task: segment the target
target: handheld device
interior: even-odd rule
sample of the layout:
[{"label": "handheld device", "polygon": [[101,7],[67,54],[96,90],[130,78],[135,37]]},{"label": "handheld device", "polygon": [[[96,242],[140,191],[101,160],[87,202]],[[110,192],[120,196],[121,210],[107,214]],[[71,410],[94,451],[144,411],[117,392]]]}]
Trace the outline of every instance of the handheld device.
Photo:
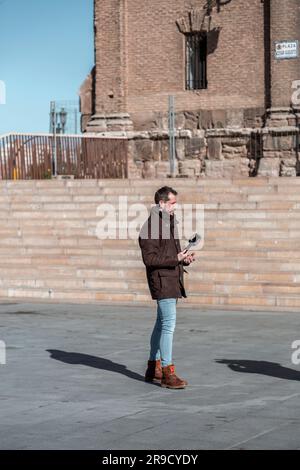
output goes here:
[{"label": "handheld device", "polygon": [[197,233],[190,239],[189,238],[189,242],[188,244],[183,251],[187,251],[188,250],[192,247],[196,246],[200,241],[201,240],[201,236]]}]

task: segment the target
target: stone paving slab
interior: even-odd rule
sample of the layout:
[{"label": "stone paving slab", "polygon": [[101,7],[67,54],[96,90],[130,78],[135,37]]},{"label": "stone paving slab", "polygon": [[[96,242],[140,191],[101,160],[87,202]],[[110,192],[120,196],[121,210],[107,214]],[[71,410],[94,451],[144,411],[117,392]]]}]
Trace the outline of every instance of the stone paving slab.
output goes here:
[{"label": "stone paving slab", "polygon": [[300,339],[300,313],[258,312],[208,310],[178,306],[173,356],[178,374],[190,383],[185,390],[171,390],[143,382],[148,357],[150,337],[155,319],[155,306],[121,306],[90,304],[2,302],[0,306],[0,340],[6,344],[6,364],[0,364],[1,383],[0,406],[0,449],[64,449],[127,450],[136,449],[157,450],[238,449],[300,449],[300,366],[291,362],[291,342]]}]

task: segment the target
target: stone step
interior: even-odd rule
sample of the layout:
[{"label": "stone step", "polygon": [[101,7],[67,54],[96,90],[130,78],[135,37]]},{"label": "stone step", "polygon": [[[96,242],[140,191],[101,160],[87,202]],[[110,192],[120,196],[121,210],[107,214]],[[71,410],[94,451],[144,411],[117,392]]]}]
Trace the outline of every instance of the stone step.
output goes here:
[{"label": "stone step", "polygon": [[283,177],[279,178],[266,178],[261,177],[255,178],[224,179],[224,180],[210,178],[188,179],[181,179],[171,180],[167,178],[156,180],[136,180],[132,179],[128,180],[66,180],[56,181],[52,180],[20,181],[1,181],[0,187],[1,191],[13,191],[22,189],[25,190],[48,191],[52,189],[60,190],[65,189],[76,189],[87,188],[91,190],[101,188],[110,188],[114,189],[116,186],[120,188],[127,188],[134,187],[141,190],[146,190],[146,188],[154,189],[164,185],[172,185],[176,188],[185,190],[187,183],[189,187],[195,187],[199,186],[211,189],[218,187],[230,188],[231,187],[256,187],[258,192],[260,188],[268,187],[272,185],[280,189],[288,186],[298,187],[300,183],[298,178],[287,178]]},{"label": "stone step", "polygon": [[[126,196],[129,201],[133,201],[137,198],[150,204],[154,202],[154,195],[158,187],[154,187],[144,193],[143,189],[134,188],[134,191],[118,187],[118,191],[111,189],[110,193],[101,188],[93,188],[92,192],[85,188],[80,190],[72,189],[51,190],[31,191],[21,189],[5,191],[0,191],[0,203],[15,202],[19,202],[23,197],[26,202],[56,202],[65,199],[68,203],[76,200],[84,202],[86,201],[109,200],[117,200],[121,196]],[[227,195],[237,200],[241,197],[241,200],[247,201],[248,197],[252,195],[274,195],[285,194],[284,190],[274,186],[264,187],[258,189],[254,187],[249,188],[243,187],[228,187],[226,188],[217,186],[208,190],[205,186],[193,187],[193,192],[186,193],[184,189],[178,189],[178,201],[189,201],[198,198],[213,196],[214,199],[222,201],[222,196]],[[292,186],[286,194],[293,196],[297,194]]]},{"label": "stone step", "polygon": [[[112,289],[119,292],[127,292],[130,288],[134,293],[135,289],[139,292],[147,293],[148,291],[147,287],[144,282],[138,282],[134,279],[130,280],[126,279],[122,280],[107,279],[92,279],[74,278],[70,276],[65,276],[63,285],[64,289],[76,289],[80,290],[93,289]],[[36,288],[59,289],[62,287],[62,283],[61,279],[45,277],[39,277],[39,279],[29,278],[23,279],[10,279],[8,278],[0,280],[0,288],[12,288],[16,287],[27,288]]]},{"label": "stone step", "polygon": [[[143,266],[137,267],[132,266],[124,268],[116,265],[114,268],[101,266],[93,267],[81,265],[52,265],[49,263],[46,267],[30,264],[15,265],[9,264],[0,266],[0,275],[2,279],[27,279],[31,278],[38,279],[47,279],[58,278],[62,280],[69,277],[80,279],[102,280],[103,278],[113,280],[131,280],[135,281],[143,279],[146,284],[145,270]],[[221,283],[234,282],[238,283],[249,282],[250,285],[254,282],[273,284],[278,284],[278,283],[294,285],[300,281],[300,275],[292,270],[278,271],[264,271],[258,270],[253,267],[252,270],[237,271],[220,269],[219,271],[213,270],[209,270],[197,272],[190,272],[185,277],[187,283],[195,283],[208,282]]]},{"label": "stone step", "polygon": [[[103,240],[99,239],[94,236],[72,236],[61,238],[60,236],[42,237],[37,237],[35,233],[35,237],[26,236],[12,237],[7,236],[0,239],[2,248],[7,247],[7,251],[16,247],[27,249],[38,246],[47,249],[55,247],[74,248],[93,248],[98,251],[102,247],[106,247],[133,248],[137,246],[137,240],[119,240],[109,239]],[[274,234],[265,232],[262,238],[255,238],[255,234],[246,237],[245,234],[227,239],[224,235],[224,232],[220,237],[216,232],[214,236],[205,236],[204,245],[204,250],[219,249],[233,250],[247,248],[247,249],[260,250],[264,249],[278,251],[299,249],[299,240],[296,233],[292,231],[284,236],[274,238]]]},{"label": "stone step", "polygon": [[[245,294],[250,295],[254,294],[261,295],[270,293],[275,294],[291,294],[295,295],[300,293],[300,283],[294,284],[281,284],[275,283],[270,285],[269,283],[251,282],[241,284],[233,281],[219,284],[212,281],[197,281],[188,279],[185,283],[188,295],[205,294],[209,295],[214,294],[227,294],[234,295]],[[136,281],[136,279],[125,279],[121,280],[111,279],[107,280],[81,279],[74,278],[69,276],[64,278],[64,289],[76,289],[80,290],[93,289],[113,289],[117,292],[121,292],[148,293],[148,288],[144,280]],[[56,278],[42,278],[36,279],[32,278],[20,279],[11,279],[7,278],[0,280],[0,288],[12,288],[16,287],[29,288],[61,289],[61,280]]]},{"label": "stone step", "polygon": [[[68,233],[68,231],[78,229],[79,233],[95,235],[97,225],[101,219],[58,219],[56,220],[44,218],[46,219],[20,219],[6,219],[0,228],[0,236],[18,234],[20,229],[23,233],[32,234],[43,234]],[[269,219],[251,219],[247,220],[237,219],[230,220],[230,218],[221,220],[213,219],[208,219],[204,216],[204,228],[206,233],[212,230],[239,230],[243,229],[248,231],[248,229],[269,231],[270,230],[282,230],[287,231],[293,229],[300,229],[300,220],[282,219],[275,220]],[[192,228],[196,228],[197,226],[194,220],[192,222],[188,221]],[[186,234],[183,230],[182,235]]]},{"label": "stone step", "polygon": [[[253,220],[271,220],[278,219],[287,221],[291,219],[300,221],[300,202],[299,204],[299,209],[284,211],[280,209],[276,210],[268,210],[248,209],[244,211],[239,209],[234,210],[226,209],[208,209],[204,208],[204,220],[216,220],[220,221],[225,220],[244,220],[248,221]],[[66,209],[58,210],[17,210],[1,210],[0,214],[0,218],[3,226],[6,220],[17,219],[21,221],[24,219],[33,219],[37,220],[42,219],[50,219],[55,220],[59,219],[66,220],[74,220],[74,221],[82,219],[94,220],[98,222],[102,219],[96,212],[96,206],[94,209],[89,206],[89,210],[70,210]],[[117,211],[115,213],[105,217],[109,221],[115,220]],[[195,213],[191,216],[187,216],[187,220],[195,220]],[[135,214],[131,217],[128,217],[129,220],[135,219]]]},{"label": "stone step", "polygon": [[9,181],[1,180],[0,187],[29,187],[46,188],[50,186],[61,187],[102,186],[108,187],[123,186],[127,187],[134,185],[140,187],[154,186],[166,184],[175,186],[175,183],[179,186],[185,187],[188,182],[189,185],[196,184],[194,185],[201,184],[208,186],[213,186],[217,184],[224,186],[238,185],[249,186],[264,186],[269,184],[282,185],[286,185],[286,182],[298,186],[300,183],[298,178],[284,177],[279,178],[273,177],[260,177],[256,178],[240,177],[222,178],[221,180],[217,178],[198,178],[178,178],[170,180],[169,178],[146,179],[146,180],[133,178],[129,179],[91,179],[55,180],[14,180],[16,181],[8,180]]},{"label": "stone step", "polygon": [[[136,202],[137,200],[149,205],[154,204],[154,195],[156,188],[151,189],[147,194],[134,190],[130,191],[120,191],[116,194],[115,190],[110,194],[96,188],[92,191],[87,188],[79,191],[73,192],[60,191],[52,189],[45,192],[34,192],[27,190],[23,190],[15,191],[6,195],[2,191],[0,199],[0,204],[18,203],[23,201],[29,203],[59,203],[63,202],[67,203],[76,202],[80,202],[84,203],[91,202],[118,202],[121,197],[125,198],[130,203]],[[188,203],[239,202],[258,204],[264,202],[299,202],[299,195],[295,192],[276,191],[275,189],[264,192],[251,191],[250,193],[239,190],[229,189],[225,191],[217,190],[206,192],[202,186],[201,191],[198,189],[193,190],[192,193],[187,194],[178,190],[178,204]]]},{"label": "stone step", "polygon": [[51,190],[64,192],[78,191],[88,189],[92,191],[96,189],[110,192],[117,187],[121,191],[132,190],[133,188],[137,192],[150,191],[166,185],[174,187],[177,190],[184,192],[187,186],[196,190],[203,188],[209,189],[211,191],[216,191],[222,187],[224,191],[229,190],[235,191],[239,189],[243,191],[250,191],[254,187],[257,193],[265,191],[269,188],[274,188],[279,191],[286,186],[295,188],[300,187],[299,178],[281,178],[280,181],[274,181],[264,179],[258,180],[248,178],[244,180],[217,179],[201,178],[197,180],[189,178],[190,179],[180,179],[172,180],[168,179],[156,180],[139,180],[135,179],[127,180],[80,180],[66,181],[60,184],[53,181],[10,181],[6,182],[1,179],[0,186],[0,191],[5,194],[21,191],[44,192]]},{"label": "stone step", "polygon": [[[45,249],[42,255],[38,253],[23,253],[21,261],[19,254],[18,257],[12,249],[0,254],[0,261],[1,263],[7,259],[10,263],[14,262],[28,262],[37,260],[40,261],[42,257],[46,261],[51,260],[61,262],[65,260],[74,260],[83,261],[87,263],[97,262],[104,253],[106,255],[108,264],[112,258],[114,262],[122,262],[126,263],[126,261],[133,262],[137,261],[142,263],[141,255],[139,250],[128,250],[124,252],[118,248],[114,249],[109,249],[101,247],[97,251],[92,254],[84,253],[79,255],[75,253],[73,256],[66,253],[58,253],[55,259],[53,253],[47,253],[44,245]],[[285,254],[290,252],[278,251],[274,257],[270,251],[268,257],[263,251],[257,252],[244,252],[237,250],[226,252],[226,256],[222,256],[222,251],[215,250],[203,251],[195,251],[197,259],[190,268],[198,266],[204,267],[204,263],[213,263],[224,258],[224,262],[229,264],[235,263],[239,260],[243,263],[281,263],[282,260],[286,262],[286,260],[292,263],[298,258],[295,256],[291,257]],[[121,254],[125,254],[123,260]],[[24,248],[21,245],[20,249]]]},{"label": "stone step", "polygon": [[223,308],[227,307],[231,309],[248,310],[290,311],[296,311],[300,306],[300,300],[299,295],[274,295],[270,294],[261,296],[256,295],[250,296],[252,295],[200,295],[197,294],[189,296],[185,301],[186,305],[194,305],[213,308]]},{"label": "stone step", "polygon": [[[45,256],[27,257],[25,256],[16,258],[5,256],[0,261],[0,269],[8,266],[11,268],[15,267],[23,270],[25,266],[36,267],[41,270],[40,265],[46,265],[49,271],[51,267],[60,270],[64,269],[68,272],[69,266],[82,269],[88,267],[92,269],[113,267],[126,270],[130,268],[138,269],[143,267],[141,260],[118,259],[114,259],[113,262],[109,259],[101,257],[97,258],[93,257],[79,256],[52,257],[46,258]],[[218,272],[222,272],[226,271],[235,273],[240,271],[251,273],[292,273],[300,271],[300,261],[280,261],[276,262],[272,260],[261,259],[253,260],[236,258],[236,260],[213,259],[205,260],[199,260],[199,268],[193,267],[194,271],[198,269],[202,271]],[[192,267],[189,275],[193,275]]]},{"label": "stone step", "polygon": [[278,284],[278,282],[271,285],[269,283],[253,282],[248,282],[243,284],[226,281],[224,283],[210,282],[187,280],[185,283],[188,293],[193,294],[199,293],[206,294],[226,294],[231,295],[248,294],[246,295],[254,294],[261,295],[270,293],[277,294],[294,294],[296,295],[300,293],[300,283],[294,284]]},{"label": "stone step", "polygon": [[[98,221],[95,222],[83,219],[75,221],[67,220],[60,220],[52,221],[48,219],[39,220],[36,225],[33,220],[29,221],[11,220],[7,223],[2,223],[0,230],[0,236],[4,243],[7,238],[17,239],[21,237],[31,240],[38,238],[45,241],[45,245],[53,239],[65,239],[70,241],[82,238],[88,240],[92,243],[110,243],[115,246],[120,243],[120,246],[128,245],[130,247],[137,245],[139,234],[139,225],[134,222],[127,224],[122,222],[116,226],[114,222],[110,222],[109,231],[107,226],[103,228],[103,224]],[[221,240],[230,243],[239,239],[241,241],[248,240],[259,242],[264,239],[298,239],[300,232],[300,220],[291,220],[291,222],[282,220],[273,221],[269,220],[262,221],[252,219],[243,224],[242,221],[235,222],[225,221],[206,221],[197,223],[188,221],[184,224],[179,226],[180,244],[185,244],[190,235],[198,231],[202,237],[201,243],[198,248],[205,248],[205,243]]]},{"label": "stone step", "polygon": [[227,249],[236,248],[241,248],[245,247],[247,248],[252,247],[258,249],[272,249],[276,250],[291,249],[298,249],[299,245],[299,240],[297,239],[283,240],[285,239],[267,239],[263,240],[249,239],[241,239],[237,238],[232,240],[217,239],[213,240],[208,240],[205,237],[205,248],[221,248],[225,246]]},{"label": "stone step", "polygon": [[134,268],[130,267],[127,269],[117,268],[113,269],[107,268],[91,268],[88,266],[83,266],[79,267],[70,265],[68,266],[54,266],[50,264],[46,266],[36,266],[25,264],[18,267],[10,265],[3,265],[0,268],[0,275],[2,279],[9,278],[25,279],[30,278],[45,278],[47,279],[58,278],[62,280],[69,277],[77,278],[100,279],[104,278],[109,279],[138,279],[145,274],[145,269],[141,268]]},{"label": "stone step", "polygon": [[[81,303],[92,302],[111,302],[124,304],[129,303],[144,303],[148,304],[154,308],[156,304],[151,300],[148,294],[138,294],[133,292],[121,293],[117,292],[105,291],[100,292],[96,289],[88,289],[84,291],[80,291],[69,289],[61,290],[57,289],[16,287],[14,288],[0,288],[0,296],[2,300],[9,299],[16,299],[24,301],[34,301],[70,302]],[[195,305],[205,308],[226,308],[242,310],[259,310],[282,311],[295,311],[300,305],[300,299],[298,295],[275,295],[269,294],[268,296],[248,295],[218,295],[197,294],[189,296],[187,299],[180,299],[178,307]]]},{"label": "stone step", "polygon": [[[288,246],[286,250],[281,250],[279,245],[278,251],[273,250],[257,249],[247,249],[238,250],[235,244],[231,249],[217,249],[205,247],[205,250],[195,251],[196,255],[199,260],[204,259],[234,258],[239,257],[241,258],[275,260],[281,259],[290,260],[300,259],[300,250],[290,250]],[[14,246],[12,254],[11,246],[0,246],[0,257],[11,256],[24,256],[39,257],[43,254],[46,259],[54,255],[61,256],[83,256],[95,257],[95,249],[89,246],[83,247],[75,247],[67,248],[63,246],[56,246],[50,247],[46,245],[34,245],[26,247],[22,245],[20,246]],[[120,248],[116,242],[114,247],[101,244],[97,250],[97,256],[107,255],[110,259],[124,257],[127,259],[141,259],[141,251],[136,241],[129,250],[128,247]]]},{"label": "stone step", "polygon": [[[5,253],[9,253],[17,248],[20,250],[29,250],[36,247],[43,248],[47,251],[60,247],[61,249],[70,250],[78,248],[80,250],[89,249],[93,248],[96,257],[101,249],[108,248],[114,249],[117,245],[119,249],[134,249],[138,243],[131,240],[100,240],[93,238],[67,237],[63,239],[52,237],[48,239],[22,237],[14,238],[8,237],[1,240],[1,248]],[[247,239],[237,239],[228,240],[224,240],[224,238],[216,239],[205,238],[204,248],[206,253],[212,250],[221,250],[225,248],[232,256],[232,251],[247,249],[252,251],[251,257],[265,249],[266,251],[271,250],[275,253],[274,258],[281,257],[276,255],[277,252],[282,252],[286,250],[298,250],[300,241],[296,238],[286,239],[267,239],[263,240]],[[272,254],[268,254],[268,258],[272,259]],[[205,251],[196,250],[197,254]],[[72,252],[64,251],[67,254]]]},{"label": "stone step", "polygon": [[[99,239],[95,230],[100,219],[96,208],[102,203],[113,203],[118,211],[119,196],[127,196],[127,203],[144,203],[148,210],[153,202],[153,196],[158,187],[172,184],[179,192],[179,203],[198,203],[204,206],[204,246],[198,253],[198,261],[189,267],[185,279],[189,295],[181,304],[217,308],[230,308],[296,311],[299,307],[300,279],[300,178],[234,178],[223,180],[196,179],[192,180],[70,180],[0,182],[0,297],[49,301],[92,302],[144,302],[152,305],[137,239]],[[109,220],[115,220],[113,213]]]},{"label": "stone step", "polygon": [[[76,200],[68,201],[63,200],[44,202],[23,201],[21,200],[16,202],[10,201],[0,203],[0,210],[4,215],[8,216],[13,213],[19,214],[19,213],[32,211],[41,213],[59,211],[94,212],[93,217],[95,217],[97,208],[104,203],[108,203],[113,205],[115,213],[119,214],[119,198],[113,199],[96,198],[98,200],[88,201],[87,200],[81,201]],[[221,202],[214,198],[200,200],[195,198],[179,202],[178,213],[180,215],[180,205],[187,204],[192,204],[194,212],[196,208],[196,204],[201,204],[206,212],[221,211],[225,211],[230,214],[239,211],[252,211],[252,213],[258,213],[266,211],[286,211],[291,210],[299,211],[300,207],[300,199],[293,201],[267,201],[255,202],[241,201],[240,197],[229,202],[225,202],[225,196]],[[135,198],[131,200],[127,199],[128,211],[131,205],[137,203],[144,204],[149,215],[152,202],[144,201],[140,198]]]},{"label": "stone step", "polygon": [[[97,194],[91,195],[90,192],[72,194],[68,195],[66,193],[56,194],[47,193],[47,195],[31,193],[26,194],[21,192],[17,195],[11,195],[10,198],[1,196],[0,203],[2,207],[8,204],[13,204],[15,205],[24,203],[29,204],[70,204],[74,203],[79,204],[97,204],[107,202],[117,205],[122,201],[126,201],[129,205],[137,202],[145,204],[149,207],[154,205],[154,192],[149,195],[134,193],[129,195],[124,192],[115,193],[111,195]],[[280,208],[284,209],[288,207],[297,209],[296,203],[299,203],[299,195],[295,194],[276,193],[268,194],[253,192],[253,194],[243,193],[239,192],[235,193],[227,192],[211,192],[208,194],[193,192],[192,194],[182,195],[178,194],[177,202],[179,207],[182,204],[204,204],[208,206],[211,204],[225,204],[231,203],[256,208],[267,202],[271,203],[270,207]]]},{"label": "stone step", "polygon": [[[101,189],[93,188],[93,191],[87,188],[76,191],[71,191],[62,190],[60,191],[52,189],[46,192],[34,192],[21,189],[17,191],[6,193],[0,192],[0,205],[10,204],[29,203],[35,204],[68,203],[94,203],[106,201],[118,202],[121,197],[126,198],[127,202],[135,203],[137,200],[149,205],[154,204],[154,198],[155,188],[147,193],[139,192],[132,188],[125,191],[119,189],[118,193],[112,188],[110,194]],[[288,202],[299,202],[299,195],[297,191],[290,191],[294,188],[289,188],[289,192],[282,189],[279,191],[274,188],[258,192],[253,189],[249,192],[244,189],[230,188],[225,191],[221,188],[216,188],[207,192],[204,187],[193,189],[192,193],[178,192],[178,204],[195,202],[196,203],[231,202],[236,203],[241,202],[255,205],[260,203],[271,202],[283,203]]]}]

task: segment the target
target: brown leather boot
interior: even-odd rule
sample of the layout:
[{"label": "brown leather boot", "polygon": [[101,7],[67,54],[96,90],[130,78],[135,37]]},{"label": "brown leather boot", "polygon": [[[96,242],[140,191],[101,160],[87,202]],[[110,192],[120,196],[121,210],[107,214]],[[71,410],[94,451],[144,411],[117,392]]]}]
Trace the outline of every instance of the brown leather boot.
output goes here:
[{"label": "brown leather boot", "polygon": [[161,387],[165,388],[176,389],[182,389],[186,387],[187,383],[186,381],[178,377],[175,373],[175,368],[174,363],[170,365],[165,367],[162,367],[162,374],[163,376],[161,382]]},{"label": "brown leather boot", "polygon": [[161,383],[162,377],[162,372],[161,361],[160,359],[158,360],[153,360],[155,361],[148,360],[148,367],[145,374],[145,381],[148,382],[157,383]]}]

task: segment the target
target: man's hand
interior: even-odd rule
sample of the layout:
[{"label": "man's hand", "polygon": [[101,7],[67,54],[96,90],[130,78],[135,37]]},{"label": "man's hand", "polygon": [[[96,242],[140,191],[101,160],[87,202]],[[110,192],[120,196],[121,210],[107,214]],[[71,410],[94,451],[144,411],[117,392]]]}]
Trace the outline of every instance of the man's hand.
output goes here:
[{"label": "man's hand", "polygon": [[189,255],[187,250],[185,250],[177,254],[178,261],[180,262],[186,259],[186,258],[191,255]]},{"label": "man's hand", "polygon": [[195,258],[195,253],[190,253],[192,254],[187,254],[189,255],[185,258],[184,259],[184,264],[187,264],[188,265],[195,261],[196,257]]}]

